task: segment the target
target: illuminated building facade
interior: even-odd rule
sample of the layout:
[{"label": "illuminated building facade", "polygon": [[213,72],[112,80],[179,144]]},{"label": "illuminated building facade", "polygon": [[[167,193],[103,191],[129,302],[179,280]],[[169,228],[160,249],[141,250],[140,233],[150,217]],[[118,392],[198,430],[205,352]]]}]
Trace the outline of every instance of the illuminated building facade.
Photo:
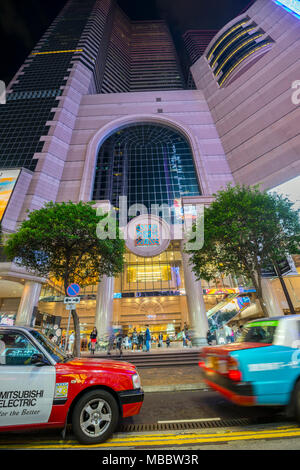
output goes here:
[{"label": "illuminated building facade", "polygon": [[[26,211],[40,208],[48,201],[93,201],[99,206],[119,208],[120,197],[127,197],[128,208],[141,204],[149,211],[152,204],[163,205],[173,209],[168,221],[172,225],[183,208],[210,204],[215,192],[232,182],[253,183],[262,182],[264,187],[271,188],[299,173],[299,142],[297,118],[299,111],[289,98],[289,77],[299,69],[299,21],[271,0],[258,0],[251,8],[227,25],[211,40],[204,53],[191,67],[196,89],[190,89],[184,78],[179,58],[167,25],[162,21],[131,21],[113,0],[70,0],[29,56],[8,87],[7,104],[0,106],[1,132],[1,170],[21,169],[2,219],[2,229],[7,232],[15,231],[18,223],[26,217]],[[78,310],[83,333],[96,324],[102,335],[112,325],[131,331],[133,327],[142,328],[148,323],[155,332],[176,332],[186,323],[193,327],[199,338],[204,338],[208,327],[207,314],[229,289],[238,289],[231,295],[238,295],[239,280],[223,279],[217,286],[209,286],[195,279],[182,248],[182,240],[171,233],[165,248],[153,233],[151,237],[153,247],[127,246],[125,271],[118,279],[103,278],[100,284],[84,289]],[[0,267],[0,295],[3,300],[1,313],[16,312],[17,323],[30,323],[35,306],[42,314],[62,317],[63,328],[68,321],[59,286],[52,284],[48,285],[3,261]],[[269,289],[268,296],[271,307],[280,303]],[[213,294],[205,289],[218,288]]]}]

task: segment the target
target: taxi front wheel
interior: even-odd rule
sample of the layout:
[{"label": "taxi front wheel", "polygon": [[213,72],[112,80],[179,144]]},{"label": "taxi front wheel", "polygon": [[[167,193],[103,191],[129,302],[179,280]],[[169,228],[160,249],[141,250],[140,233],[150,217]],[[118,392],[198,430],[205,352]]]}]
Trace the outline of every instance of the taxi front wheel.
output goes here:
[{"label": "taxi front wheel", "polygon": [[108,392],[104,390],[97,390],[88,392],[81,397],[75,406],[72,416],[72,429],[78,441],[83,444],[96,444],[106,441],[113,433],[119,421],[119,410],[118,405],[114,397]]}]

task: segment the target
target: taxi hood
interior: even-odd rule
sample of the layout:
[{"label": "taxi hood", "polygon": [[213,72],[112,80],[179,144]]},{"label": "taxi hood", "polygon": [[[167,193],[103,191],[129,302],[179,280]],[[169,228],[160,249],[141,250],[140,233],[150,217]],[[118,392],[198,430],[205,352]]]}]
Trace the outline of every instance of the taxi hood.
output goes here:
[{"label": "taxi hood", "polygon": [[136,367],[132,364],[128,362],[123,361],[119,361],[111,359],[93,358],[72,358],[67,362],[68,366],[81,369],[86,369],[91,370],[96,369],[111,370],[123,372],[136,373]]},{"label": "taxi hood", "polygon": [[241,350],[249,349],[266,347],[272,345],[267,343],[242,342],[240,343],[236,343],[212,346],[207,346],[202,348],[201,355],[211,355],[226,356],[233,352]]}]

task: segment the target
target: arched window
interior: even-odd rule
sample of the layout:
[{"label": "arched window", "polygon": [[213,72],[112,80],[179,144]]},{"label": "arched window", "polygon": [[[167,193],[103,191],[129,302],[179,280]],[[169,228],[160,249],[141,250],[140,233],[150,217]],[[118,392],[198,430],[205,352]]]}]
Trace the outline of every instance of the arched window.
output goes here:
[{"label": "arched window", "polygon": [[174,201],[184,196],[195,196],[201,194],[198,182],[191,148],[186,138],[180,133],[168,127],[147,123],[140,123],[120,129],[106,139],[99,150],[96,167],[93,195],[93,200],[109,200],[115,208],[119,205],[119,196],[128,196],[128,207],[134,204],[144,204],[150,210],[152,204],[174,206]]}]

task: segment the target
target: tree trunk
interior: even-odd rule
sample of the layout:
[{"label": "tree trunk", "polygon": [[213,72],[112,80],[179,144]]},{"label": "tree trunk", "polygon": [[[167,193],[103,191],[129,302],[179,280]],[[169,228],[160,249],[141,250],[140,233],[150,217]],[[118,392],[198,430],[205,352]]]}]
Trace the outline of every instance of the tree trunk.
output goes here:
[{"label": "tree trunk", "polygon": [[256,290],[256,294],[258,299],[260,303],[261,308],[265,317],[269,317],[269,313],[267,309],[263,298],[261,284],[259,280],[258,281],[254,273],[251,273],[251,278],[253,283]]},{"label": "tree trunk", "polygon": [[288,304],[289,309],[291,314],[296,314],[292,301],[285,283],[284,279],[282,275],[278,264],[277,261],[274,261],[273,264],[278,277],[280,282],[285,296]]}]

